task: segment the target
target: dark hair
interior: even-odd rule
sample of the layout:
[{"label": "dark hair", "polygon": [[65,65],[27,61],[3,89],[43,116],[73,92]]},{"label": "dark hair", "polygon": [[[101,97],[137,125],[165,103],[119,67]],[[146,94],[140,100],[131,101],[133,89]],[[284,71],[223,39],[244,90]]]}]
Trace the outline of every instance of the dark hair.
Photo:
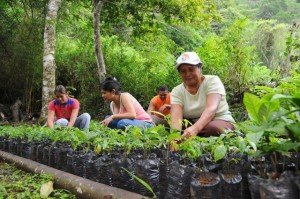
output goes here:
[{"label": "dark hair", "polygon": [[[196,68],[202,69],[203,64],[201,63],[195,65],[189,64],[187,65],[198,67]],[[178,72],[179,72],[180,66],[177,67]]]},{"label": "dark hair", "polygon": [[100,88],[102,90],[112,92],[114,89],[115,91],[115,93],[118,94],[121,92],[121,86],[120,84],[115,77],[109,77],[107,78],[101,83]]},{"label": "dark hair", "polygon": [[203,64],[201,63],[198,64],[194,66],[196,66],[201,69]]},{"label": "dark hair", "polygon": [[161,91],[168,91],[168,87],[166,85],[162,85],[162,86],[157,87],[156,91],[158,92]]},{"label": "dark hair", "polygon": [[66,88],[62,85],[58,85],[59,86],[56,86],[54,93],[57,94],[55,93],[67,94],[67,92]]}]

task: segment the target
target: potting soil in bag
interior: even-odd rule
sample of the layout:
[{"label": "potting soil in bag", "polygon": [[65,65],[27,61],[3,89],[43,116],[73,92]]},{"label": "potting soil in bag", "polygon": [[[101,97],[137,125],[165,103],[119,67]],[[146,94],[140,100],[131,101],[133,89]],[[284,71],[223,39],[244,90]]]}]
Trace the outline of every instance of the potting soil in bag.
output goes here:
[{"label": "potting soil in bag", "polygon": [[191,177],[193,174],[194,168],[190,165],[180,165],[178,161],[174,161],[169,165],[168,182],[168,187],[167,192],[165,196],[166,199],[175,199],[173,198],[183,199],[190,198],[190,185]]},{"label": "potting soil in bag", "polygon": [[[157,197],[159,198],[159,158],[156,157],[156,154],[151,154],[149,158],[147,159],[141,159],[136,162],[135,171],[135,175],[148,183],[152,188]],[[148,189],[139,183],[137,181],[136,183],[139,193],[145,196],[153,196],[153,195]]]},{"label": "potting soil in bag", "polygon": [[260,193],[260,197],[266,199],[298,199],[298,191],[297,186],[293,183],[293,179],[294,177],[293,173],[289,171],[285,171],[285,172],[281,174],[280,178],[275,180],[269,180],[264,183],[261,183],[259,189]]},{"label": "potting soil in bag", "polygon": [[208,171],[218,173],[218,171],[222,169],[222,163],[223,162],[219,161],[216,163],[213,159],[212,155],[210,154],[205,154],[201,156],[199,163],[199,167],[205,169],[203,170]]},{"label": "potting soil in bag", "polygon": [[242,190],[242,177],[240,173],[224,173],[220,172],[221,183],[222,191],[222,198],[227,199],[238,198],[242,198],[243,195]]},{"label": "potting soil in bag", "polygon": [[191,181],[191,198],[194,199],[221,199],[221,187],[220,178],[218,174],[210,172],[199,172],[201,173],[196,173],[192,176]]},{"label": "potting soil in bag", "polygon": [[236,173],[240,173],[242,177],[242,191],[243,199],[247,199],[251,198],[251,195],[249,189],[248,177],[247,176],[251,169],[251,164],[249,160],[248,161],[248,156],[243,154],[230,154],[227,158],[226,157],[222,163],[222,172],[225,173],[230,173],[234,172]]}]

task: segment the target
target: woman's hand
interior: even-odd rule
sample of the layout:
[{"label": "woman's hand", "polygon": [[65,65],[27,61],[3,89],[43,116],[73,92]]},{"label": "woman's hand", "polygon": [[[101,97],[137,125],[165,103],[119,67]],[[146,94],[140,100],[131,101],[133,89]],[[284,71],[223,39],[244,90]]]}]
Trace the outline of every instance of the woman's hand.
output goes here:
[{"label": "woman's hand", "polygon": [[196,136],[199,132],[198,127],[197,129],[195,125],[193,125],[184,130],[184,132],[182,136],[186,138],[193,137],[191,136]]},{"label": "woman's hand", "polygon": [[104,126],[108,126],[108,125],[113,119],[113,115],[109,116],[111,117],[108,117],[102,121],[100,123],[104,125]]}]

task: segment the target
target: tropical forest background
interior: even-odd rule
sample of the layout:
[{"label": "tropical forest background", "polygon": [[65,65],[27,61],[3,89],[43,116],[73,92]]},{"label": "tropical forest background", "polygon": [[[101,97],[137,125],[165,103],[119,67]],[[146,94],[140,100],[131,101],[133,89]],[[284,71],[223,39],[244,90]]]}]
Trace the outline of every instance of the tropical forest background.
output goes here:
[{"label": "tropical forest background", "polygon": [[[176,58],[184,51],[196,51],[199,55],[204,64],[203,73],[208,74],[218,75],[224,83],[227,93],[227,98],[235,119],[239,122],[247,118],[243,104],[243,97],[245,92],[252,92],[259,96],[267,92],[276,92],[286,94],[292,94],[299,93],[300,73],[300,0],[142,0],[107,0],[103,2],[100,18],[101,30],[101,43],[107,76],[114,76],[121,82],[123,91],[127,91],[137,98],[146,109],[149,101],[156,93],[156,87],[163,84],[168,86],[170,90],[181,81],[178,73],[174,68]],[[1,0],[0,8],[0,104],[10,107],[18,98],[22,103],[22,111],[27,114],[40,113],[42,106],[44,34],[48,0]],[[66,85],[71,94],[81,101],[81,111],[90,113],[94,119],[103,117],[108,110],[106,105],[101,98],[99,87],[99,77],[94,45],[93,13],[95,9],[95,0],[61,0],[56,25],[55,60],[56,65],[55,76],[56,85],[61,84]]]}]

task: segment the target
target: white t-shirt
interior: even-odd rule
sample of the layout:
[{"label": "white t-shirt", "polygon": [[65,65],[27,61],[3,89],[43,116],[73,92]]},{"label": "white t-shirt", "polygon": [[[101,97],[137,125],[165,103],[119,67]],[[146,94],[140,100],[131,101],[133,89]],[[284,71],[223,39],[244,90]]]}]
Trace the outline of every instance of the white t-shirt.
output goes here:
[{"label": "white t-shirt", "polygon": [[206,104],[206,98],[208,94],[214,93],[221,94],[222,97],[213,120],[222,120],[231,122],[235,122],[231,115],[226,99],[226,94],[224,86],[218,76],[210,75],[204,75],[204,79],[199,88],[196,94],[194,95],[188,92],[185,88],[183,83],[177,86],[172,90],[171,95],[171,104],[180,104],[183,108],[183,117],[191,120],[198,119],[204,111]]}]

